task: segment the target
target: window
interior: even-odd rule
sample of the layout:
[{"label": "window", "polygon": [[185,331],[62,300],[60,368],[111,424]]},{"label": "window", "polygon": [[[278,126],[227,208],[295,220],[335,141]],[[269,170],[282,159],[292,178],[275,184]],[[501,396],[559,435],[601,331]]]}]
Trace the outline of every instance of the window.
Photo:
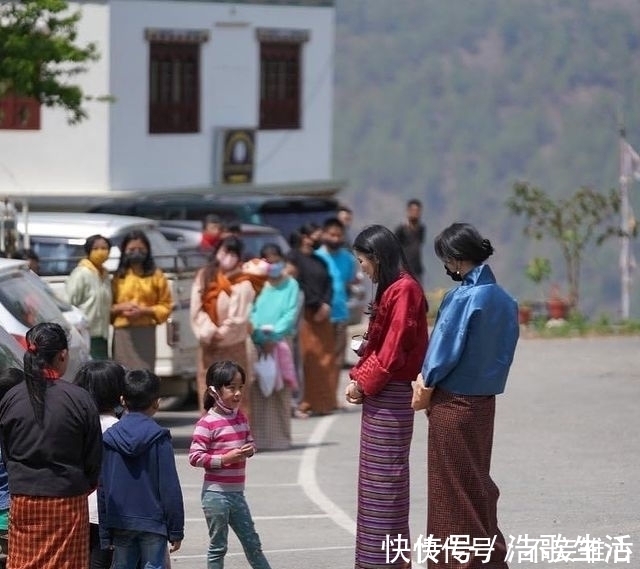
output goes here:
[{"label": "window", "polygon": [[275,129],[299,129],[301,125],[301,111],[302,72],[301,49],[303,42],[308,41],[308,32],[281,30],[258,29],[258,39],[260,43],[260,93],[259,128],[264,130]]},{"label": "window", "polygon": [[37,99],[30,97],[22,97],[10,94],[0,98],[0,129],[29,130],[40,130],[40,104]]},{"label": "window", "polygon": [[184,30],[147,30],[146,35],[149,45],[149,133],[193,133],[200,131],[200,44],[208,39],[208,32]]}]

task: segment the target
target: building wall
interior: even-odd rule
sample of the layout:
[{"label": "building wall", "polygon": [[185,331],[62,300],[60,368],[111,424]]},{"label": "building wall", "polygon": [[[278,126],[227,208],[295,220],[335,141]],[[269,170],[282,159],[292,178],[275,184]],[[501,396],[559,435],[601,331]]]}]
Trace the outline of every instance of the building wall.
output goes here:
[{"label": "building wall", "polygon": [[[302,129],[287,131],[256,131],[254,184],[270,184],[329,180],[332,174],[333,57],[335,28],[334,8],[326,2],[293,2],[289,5],[261,2],[253,4],[206,1],[162,0],[112,0],[108,2],[83,2],[78,42],[96,41],[101,55],[99,62],[91,64],[88,72],[74,79],[91,95],[112,95],[112,103],[88,102],[89,119],[78,125],[69,126],[62,111],[42,108],[41,131],[0,131],[0,192],[22,194],[30,192],[61,192],[81,195],[112,190],[146,190],[208,187],[215,183],[215,130],[222,127],[257,127],[259,106],[259,45],[256,35],[256,28],[277,28],[307,30],[311,38],[302,47]],[[148,134],[148,45],[144,32],[149,28],[209,30],[209,41],[201,46],[201,85],[200,132],[192,134]]]},{"label": "building wall", "polygon": [[[116,0],[112,2],[111,55],[114,62],[110,88],[118,102],[113,107],[111,117],[111,185],[115,190],[210,186],[215,182],[215,129],[222,127],[256,127],[258,122],[259,90],[259,44],[256,38],[256,27],[303,29],[310,31],[310,39],[303,47],[303,117],[301,130],[287,131],[262,131],[257,133],[254,182],[259,184],[327,179],[331,177],[331,145],[332,133],[334,14],[332,8],[292,6],[236,5],[202,2]],[[148,45],[143,34],[146,28],[207,29],[211,38],[201,46],[201,132],[192,134],[148,134]]]},{"label": "building wall", "polygon": [[[68,116],[62,110],[41,107],[41,129],[36,131],[0,130],[0,195],[21,195],[48,190],[62,192],[94,192],[107,190],[109,186],[109,121],[110,103],[89,100],[85,105],[90,117],[78,125],[70,126],[67,121]],[[105,4],[83,4],[82,9],[82,25],[79,30],[78,43],[84,45],[89,42],[96,42],[101,56],[100,60],[89,64],[89,72],[71,80],[82,84],[85,94],[89,96],[103,96],[109,93],[108,77],[110,64],[108,39],[109,35],[109,10]]]}]

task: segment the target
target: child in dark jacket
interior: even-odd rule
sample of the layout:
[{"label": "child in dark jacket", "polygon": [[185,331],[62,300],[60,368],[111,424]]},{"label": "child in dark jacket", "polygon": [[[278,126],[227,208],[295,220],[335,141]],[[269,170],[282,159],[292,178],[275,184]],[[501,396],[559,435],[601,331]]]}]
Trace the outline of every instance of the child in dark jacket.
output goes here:
[{"label": "child in dark jacket", "polygon": [[160,384],[158,377],[148,370],[131,370],[125,375],[123,403],[127,411],[121,420],[105,431],[103,438],[104,450],[100,485],[98,489],[98,500],[101,544],[103,548],[113,547],[114,553],[112,569],[124,569],[139,566],[148,569],[166,569],[165,554],[167,540],[171,545],[171,553],[179,550],[184,534],[184,507],[169,430],[159,426],[152,418],[158,408]]}]

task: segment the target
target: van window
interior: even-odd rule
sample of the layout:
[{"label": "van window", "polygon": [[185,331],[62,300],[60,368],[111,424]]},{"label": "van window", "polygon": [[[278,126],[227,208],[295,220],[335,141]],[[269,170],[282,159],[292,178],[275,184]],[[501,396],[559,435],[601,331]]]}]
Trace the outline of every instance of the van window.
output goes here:
[{"label": "van window", "polygon": [[[36,236],[30,236],[31,247],[40,258],[39,269],[39,276],[51,276],[68,275],[77,265],[79,260],[85,257],[84,246],[84,240],[51,238]],[[152,254],[157,266],[166,272],[174,272],[185,269],[184,263],[177,255],[177,251],[158,230],[146,227],[144,231],[150,242]],[[110,266],[117,267],[119,259],[119,247],[125,234],[120,234],[109,238],[115,246],[111,251]],[[114,251],[117,256],[113,257]]]},{"label": "van window", "polygon": [[23,326],[30,328],[36,324],[43,322],[56,322],[67,328],[61,313],[52,299],[39,286],[32,282],[22,272],[14,272],[0,277],[0,302]]}]

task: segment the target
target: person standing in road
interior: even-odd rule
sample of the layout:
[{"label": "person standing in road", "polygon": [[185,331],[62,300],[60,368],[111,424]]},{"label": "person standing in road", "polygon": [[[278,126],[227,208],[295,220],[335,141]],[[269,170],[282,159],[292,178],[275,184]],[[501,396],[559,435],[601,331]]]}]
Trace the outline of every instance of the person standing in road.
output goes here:
[{"label": "person standing in road", "polygon": [[489,240],[482,237],[475,227],[467,223],[454,223],[440,233],[434,241],[435,254],[443,262],[447,274],[461,285],[446,293],[440,306],[419,381],[423,381],[426,387],[433,390],[428,415],[428,494],[427,533],[443,543],[451,534],[464,535],[470,540],[496,540],[488,565],[481,560],[462,563],[450,558],[446,563],[443,551],[437,556],[438,562],[429,558],[428,569],[447,568],[487,567],[506,569],[505,555],[507,551],[504,538],[497,524],[497,504],[499,492],[490,475],[495,409],[495,396],[503,392],[519,335],[517,302],[498,285],[491,269],[485,262],[494,250]]},{"label": "person standing in road", "polygon": [[119,265],[112,281],[113,304],[111,308],[111,316],[114,328],[113,339],[113,359],[130,369],[144,369],[155,370],[156,354],[156,327],[167,320],[173,308],[173,303],[168,281],[162,270],[156,266],[152,254],[150,242],[144,232],[134,229],[125,236],[120,247],[121,255]]},{"label": "person standing in road", "polygon": [[395,233],[401,244],[410,268],[421,284],[423,284],[423,275],[422,250],[426,237],[426,226],[421,222],[422,208],[422,203],[417,199],[411,199],[407,202],[406,211],[406,221],[395,229]]},{"label": "person standing in road", "polygon": [[111,247],[110,239],[97,234],[87,238],[84,245],[86,257],[80,260],[78,264],[68,276],[65,283],[65,289],[68,302],[82,310],[89,322],[91,340],[90,352],[93,359],[99,360],[108,359],[108,343],[112,295],[111,282],[109,272],[103,267],[108,258]]},{"label": "person standing in road", "polygon": [[[249,317],[256,292],[251,276],[243,272],[242,256],[244,248],[242,241],[234,235],[223,239],[211,261],[197,273],[192,286],[190,301],[190,322],[193,333],[199,342],[197,368],[197,385],[199,408],[204,411],[204,398],[207,390],[206,379],[207,370],[214,362],[229,359],[239,362],[244,369],[248,369],[249,357],[248,347],[249,331]],[[249,398],[246,398],[244,410],[248,416]]]},{"label": "person standing in road", "polygon": [[330,320],[334,330],[334,371],[335,377],[330,381],[338,388],[340,375],[344,365],[347,342],[347,327],[349,319],[349,309],[348,305],[349,285],[355,282],[357,278],[357,262],[352,252],[344,247],[344,227],[338,218],[329,218],[324,222],[322,232],[322,246],[316,251],[316,255],[323,259],[327,265],[332,284],[332,291]]},{"label": "person standing in road", "polygon": [[2,448],[2,458],[6,465],[11,496],[8,569],[59,569],[63,567],[84,568],[89,567],[89,525],[87,495],[97,487],[102,457],[101,431],[98,412],[92,398],[84,389],[61,379],[66,371],[69,358],[66,332],[58,323],[39,323],[26,333],[27,348],[24,357],[24,381],[11,389],[0,401],[0,425]]},{"label": "person standing in road", "polygon": [[204,479],[202,491],[202,505],[208,528],[210,540],[207,555],[207,569],[222,569],[228,546],[228,532],[230,526],[236,534],[243,548],[249,565],[254,569],[270,569],[244,495],[246,459],[254,456],[256,449],[246,416],[239,409],[246,380],[245,370],[234,361],[225,360],[216,362],[205,372],[207,389],[204,399],[204,406],[207,412],[196,424],[189,452],[189,461],[192,466],[204,468]]},{"label": "person standing in road", "polygon": [[320,246],[322,229],[312,222],[302,226],[294,236],[293,241],[294,246],[288,254],[288,261],[304,295],[304,305],[299,324],[298,345],[302,367],[302,395],[298,407],[299,416],[314,414],[321,415],[333,413],[337,407],[335,372],[335,334],[330,318],[332,295],[332,282],[326,262],[315,253]]},{"label": "person standing in road", "polygon": [[160,380],[152,371],[144,370],[129,370],[125,373],[122,399],[126,411],[120,420],[107,429],[103,436],[104,458],[101,471],[101,483],[98,489],[99,530],[101,547],[113,549],[112,569],[132,569],[138,566],[142,569],[169,569],[166,557],[167,542],[171,544],[171,553],[180,549],[184,534],[184,509],[182,493],[169,429],[160,427],[153,417],[159,408]]},{"label": "person standing in road", "polygon": [[[298,383],[291,342],[298,319],[300,304],[299,299],[300,291],[297,281],[285,273],[285,263],[282,251],[276,243],[269,243],[262,247],[260,255],[269,265],[267,282],[261,292],[257,296],[250,315],[251,336],[259,356],[272,355],[277,365],[276,381],[271,394],[266,397],[259,385],[250,390],[252,416],[251,421],[252,432],[259,450],[280,450],[289,448],[292,442],[291,425],[292,392],[297,391]],[[258,376],[255,383],[261,383]]]},{"label": "person standing in road", "polygon": [[[74,379],[73,383],[85,389],[92,397],[98,409],[100,416],[100,422],[102,433],[117,422],[119,417],[122,412],[121,399],[124,389],[124,377],[126,372],[123,366],[112,360],[92,360],[84,364],[79,370]],[[102,549],[100,545],[97,491],[93,491],[88,497],[90,532],[90,562],[89,569],[110,569],[112,563],[113,549]]]},{"label": "person standing in road", "polygon": [[386,545],[391,539],[410,544],[409,519],[409,453],[413,431],[414,415],[411,404],[413,390],[411,383],[419,373],[428,345],[427,302],[421,286],[412,274],[399,242],[394,233],[382,225],[373,225],[360,232],[354,240],[353,249],[362,270],[377,286],[371,309],[368,328],[362,344],[357,351],[360,359],[350,372],[351,380],[346,390],[346,401],[363,405],[361,422],[355,562],[355,569],[370,569],[376,567],[411,568],[411,559],[401,555],[396,558]]}]

